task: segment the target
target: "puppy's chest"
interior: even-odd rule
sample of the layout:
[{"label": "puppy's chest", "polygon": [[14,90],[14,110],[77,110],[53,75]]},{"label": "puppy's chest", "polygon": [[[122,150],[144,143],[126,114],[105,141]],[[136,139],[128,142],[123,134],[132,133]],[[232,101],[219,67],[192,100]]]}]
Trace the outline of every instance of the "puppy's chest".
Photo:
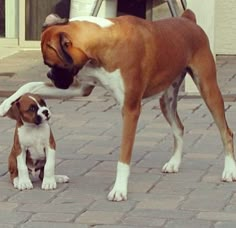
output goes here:
[{"label": "puppy's chest", "polygon": [[19,128],[18,129],[18,135],[21,148],[23,150],[27,153],[33,161],[37,160],[41,160],[45,159],[46,154],[46,149],[49,145],[50,129],[49,125],[45,125],[37,127],[33,127],[27,126],[24,125]]}]

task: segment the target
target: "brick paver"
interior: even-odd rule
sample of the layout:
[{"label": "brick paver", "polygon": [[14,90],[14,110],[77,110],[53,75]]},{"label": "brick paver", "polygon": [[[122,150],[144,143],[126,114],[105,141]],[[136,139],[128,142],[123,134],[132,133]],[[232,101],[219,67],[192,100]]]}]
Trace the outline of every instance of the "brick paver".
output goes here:
[{"label": "brick paver", "polygon": [[[14,189],[7,173],[7,158],[12,145],[15,122],[4,117],[0,119],[0,227],[7,227],[35,228],[48,227],[85,228],[89,227],[106,228],[157,227],[166,228],[200,228],[232,228],[236,226],[236,184],[220,182],[224,162],[222,153],[223,149],[219,134],[203,101],[197,96],[182,96],[179,102],[178,109],[185,126],[185,138],[183,162],[178,174],[161,174],[161,168],[172,154],[173,142],[170,129],[160,112],[158,100],[154,99],[144,103],[138,127],[132,162],[132,167],[129,185],[128,201],[117,203],[107,201],[106,196],[114,181],[121,137],[121,119],[119,107],[115,106],[115,102],[103,88],[97,88],[90,97],[82,98],[74,98],[66,101],[55,99],[46,99],[53,113],[52,127],[57,143],[57,162],[56,173],[70,176],[70,183],[64,184],[59,184],[57,189],[53,191],[44,191],[40,189],[41,183],[36,179],[34,183],[34,190],[20,191]],[[0,60],[0,101],[13,92],[21,85],[30,81],[47,81],[46,74],[47,68],[43,65],[40,51],[23,51]],[[234,132],[236,128],[236,56],[219,56],[217,62],[218,80],[225,99],[226,115],[230,126]]]}]

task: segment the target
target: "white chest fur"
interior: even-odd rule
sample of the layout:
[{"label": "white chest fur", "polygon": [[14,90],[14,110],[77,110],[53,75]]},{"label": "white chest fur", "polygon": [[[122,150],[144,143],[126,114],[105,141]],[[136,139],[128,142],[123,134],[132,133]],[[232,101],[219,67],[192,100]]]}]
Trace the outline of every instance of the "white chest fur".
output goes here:
[{"label": "white chest fur", "polygon": [[112,72],[108,72],[102,67],[94,67],[90,64],[88,62],[81,70],[77,76],[78,79],[81,84],[88,84],[96,86],[94,85],[99,85],[107,89],[120,105],[123,106],[124,100],[124,85],[122,77],[119,69],[116,70]]},{"label": "white chest fur", "polygon": [[31,157],[34,160],[45,158],[45,147],[48,147],[49,143],[50,132],[50,128],[48,124],[44,123],[39,126],[30,125],[26,124],[18,128],[18,135],[21,147],[21,149],[25,151],[28,150],[30,151]]}]

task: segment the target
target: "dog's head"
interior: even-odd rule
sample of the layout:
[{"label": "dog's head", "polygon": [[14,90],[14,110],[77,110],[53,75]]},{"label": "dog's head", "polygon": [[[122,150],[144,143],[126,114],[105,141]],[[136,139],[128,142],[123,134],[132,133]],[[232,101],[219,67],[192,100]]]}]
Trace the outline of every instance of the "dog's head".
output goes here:
[{"label": "dog's head", "polygon": [[68,20],[59,17],[55,15],[49,15],[46,19],[43,28],[41,39],[41,49],[45,65],[46,63],[51,69],[47,75],[49,79],[53,82],[55,86],[61,89],[66,89],[74,82],[74,77],[89,59],[83,50],[78,47],[75,47],[73,41],[73,28],[68,22]]},{"label": "dog's head", "polygon": [[47,107],[45,102],[40,96],[31,94],[25,94],[22,96],[14,102],[13,102],[11,107],[9,111],[7,112],[7,116],[11,118],[16,120],[19,123],[28,123],[32,124],[39,125],[44,122],[49,120],[51,116],[51,112],[50,111]]}]

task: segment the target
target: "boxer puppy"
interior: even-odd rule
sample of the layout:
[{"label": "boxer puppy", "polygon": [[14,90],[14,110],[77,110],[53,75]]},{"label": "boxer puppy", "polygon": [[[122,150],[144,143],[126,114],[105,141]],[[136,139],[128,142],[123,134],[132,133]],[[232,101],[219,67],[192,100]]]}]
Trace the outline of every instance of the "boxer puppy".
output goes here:
[{"label": "boxer puppy", "polygon": [[20,189],[18,190],[32,189],[33,187],[32,183],[29,177],[29,174],[35,175],[39,171],[39,177],[42,181],[42,189],[47,190],[55,189],[57,184],[55,183],[64,183],[69,181],[69,177],[62,175],[55,175],[55,152],[56,146],[54,138],[48,122],[51,116],[51,113],[47,107],[45,101],[40,96],[31,94],[25,94],[13,103],[11,109],[8,111],[7,116],[16,120],[16,126],[14,138],[14,143],[9,158],[9,169],[11,180],[15,188]]},{"label": "boxer puppy", "polygon": [[122,140],[115,184],[108,196],[109,200],[117,201],[126,200],[131,158],[137,123],[141,110],[141,102],[143,98],[150,97],[157,94],[162,94],[160,101],[161,110],[172,129],[174,137],[174,154],[161,170],[166,173],[173,173],[178,172],[182,156],[184,128],[177,113],[177,99],[179,88],[187,72],[190,74],[201,94],[211,113],[220,132],[225,152],[225,165],[221,180],[229,182],[236,180],[236,168],[233,145],[233,135],[226,122],[223,99],[217,83],[216,74],[216,68],[213,56],[210,50],[208,38],[202,29],[197,25],[194,13],[187,9],[181,17],[166,19],[152,22],[131,16],[123,16],[111,19],[92,17],[78,17],[70,20],[62,19],[52,14],[46,18],[41,38],[41,47],[44,63],[52,69],[47,74],[53,83],[35,82],[29,83],[23,86],[14,94],[3,102],[0,108],[0,115],[4,115],[11,106],[12,102],[24,93],[29,91],[43,95],[64,96],[88,96],[96,85],[100,85],[106,88],[111,93],[121,106],[123,122]]}]

